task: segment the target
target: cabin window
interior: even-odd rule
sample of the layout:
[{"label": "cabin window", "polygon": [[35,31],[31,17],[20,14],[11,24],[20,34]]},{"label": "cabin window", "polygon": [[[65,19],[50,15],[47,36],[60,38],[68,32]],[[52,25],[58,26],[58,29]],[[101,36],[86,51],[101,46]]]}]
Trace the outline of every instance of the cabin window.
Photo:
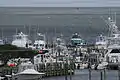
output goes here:
[{"label": "cabin window", "polygon": [[40,46],[44,46],[44,44],[40,44]]},{"label": "cabin window", "polygon": [[100,41],[104,40],[103,39],[103,37],[100,37]]},{"label": "cabin window", "polygon": [[38,59],[40,56],[37,56]]},{"label": "cabin window", "polygon": [[21,39],[23,37],[19,36],[18,35],[17,39]]},{"label": "cabin window", "polygon": [[115,37],[115,35],[112,35],[112,37]]},{"label": "cabin window", "polygon": [[120,53],[120,49],[114,49],[109,53]]}]

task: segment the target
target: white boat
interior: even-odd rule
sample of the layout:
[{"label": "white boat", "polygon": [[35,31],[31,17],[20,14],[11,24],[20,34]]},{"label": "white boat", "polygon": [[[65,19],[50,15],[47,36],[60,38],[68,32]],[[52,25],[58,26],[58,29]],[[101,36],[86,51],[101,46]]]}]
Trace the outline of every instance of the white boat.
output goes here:
[{"label": "white boat", "polygon": [[108,50],[108,51],[105,56],[105,62],[106,60],[109,64],[110,65],[112,66],[113,65],[117,66],[120,62],[120,45],[114,44],[115,45],[110,45],[107,50]]},{"label": "white boat", "polygon": [[101,35],[96,38],[96,42],[95,45],[96,45],[98,49],[106,49],[107,47],[107,40],[106,36]]},{"label": "white boat", "polygon": [[120,62],[120,31],[119,31],[117,26],[116,25],[116,21],[112,20],[114,19],[108,18],[108,21],[107,21],[109,28],[109,33],[110,33],[107,39],[108,39],[107,49],[107,53],[105,55],[104,61],[109,63],[107,64],[110,66],[118,66],[118,65]]},{"label": "white boat", "polygon": [[43,75],[45,74],[43,73],[41,73],[37,71],[34,69],[34,65],[29,61],[27,62],[21,63],[19,66],[18,73],[17,74],[13,74],[12,77],[13,80],[34,80],[38,79],[41,80]]},{"label": "white boat", "polygon": [[46,43],[45,39],[45,35],[41,34],[42,33],[37,33],[37,36],[32,48],[35,49],[41,50],[45,49]]},{"label": "white boat", "polygon": [[12,46],[13,45],[14,45],[18,47],[22,47],[27,48],[29,47],[29,44],[31,44],[31,40],[28,39],[28,35],[26,35],[21,32],[13,36]]}]

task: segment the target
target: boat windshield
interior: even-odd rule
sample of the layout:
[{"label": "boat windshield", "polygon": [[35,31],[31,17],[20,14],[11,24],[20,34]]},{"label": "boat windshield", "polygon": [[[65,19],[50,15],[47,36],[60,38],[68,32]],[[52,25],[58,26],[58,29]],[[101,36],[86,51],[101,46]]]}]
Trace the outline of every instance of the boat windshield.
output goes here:
[{"label": "boat windshield", "polygon": [[30,62],[26,62],[25,64],[23,61],[23,64],[22,62],[20,66],[19,64],[19,72],[21,72],[27,69],[34,69],[34,65]]},{"label": "boat windshield", "polygon": [[36,40],[44,40],[44,36],[42,35],[37,35],[36,38]]},{"label": "boat windshield", "polygon": [[12,37],[15,39],[27,39],[27,36],[17,36],[19,35]]},{"label": "boat windshield", "polygon": [[99,37],[95,40],[98,41],[105,41],[105,37],[101,36],[103,37]]},{"label": "boat windshield", "polygon": [[21,36],[17,36],[16,39],[22,39],[22,37]]},{"label": "boat windshield", "polygon": [[120,49],[114,49],[109,53],[120,53]]},{"label": "boat windshield", "polygon": [[82,40],[72,40],[72,43],[78,43],[78,44],[82,43]]}]

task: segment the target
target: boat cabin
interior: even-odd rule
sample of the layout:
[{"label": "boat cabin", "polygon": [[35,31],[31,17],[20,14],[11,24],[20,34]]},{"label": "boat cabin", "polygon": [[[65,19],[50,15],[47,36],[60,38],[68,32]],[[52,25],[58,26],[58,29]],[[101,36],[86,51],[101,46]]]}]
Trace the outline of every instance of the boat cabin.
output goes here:
[{"label": "boat cabin", "polygon": [[14,45],[18,47],[24,47],[24,48],[28,47],[28,45],[32,42],[28,39],[28,35],[26,35],[21,32],[22,33],[18,33],[18,34],[13,36],[12,46],[13,45]]},{"label": "boat cabin", "polygon": [[71,39],[71,43],[74,47],[75,46],[85,45],[85,42],[82,38],[81,40],[80,34],[79,36],[76,32],[75,35],[74,33]]}]

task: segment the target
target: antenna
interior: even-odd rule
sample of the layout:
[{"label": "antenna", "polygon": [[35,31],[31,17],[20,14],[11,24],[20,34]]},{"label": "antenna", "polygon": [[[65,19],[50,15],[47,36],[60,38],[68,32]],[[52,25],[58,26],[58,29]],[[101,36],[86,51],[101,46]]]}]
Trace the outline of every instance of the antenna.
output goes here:
[{"label": "antenna", "polygon": [[115,15],[115,25],[116,23],[116,12],[114,13]]},{"label": "antenna", "polygon": [[30,24],[29,27],[29,35],[30,37],[31,26]]},{"label": "antenna", "polygon": [[37,33],[39,33],[39,23],[37,26],[38,30],[37,28]]},{"label": "antenna", "polygon": [[1,28],[1,35],[3,41],[3,28]]},{"label": "antenna", "polygon": [[109,8],[108,17],[112,16],[111,15],[111,8]]},{"label": "antenna", "polygon": [[24,24],[24,33],[26,33],[26,26]]},{"label": "antenna", "polygon": [[16,36],[18,32],[18,31],[17,27],[16,30]]}]

